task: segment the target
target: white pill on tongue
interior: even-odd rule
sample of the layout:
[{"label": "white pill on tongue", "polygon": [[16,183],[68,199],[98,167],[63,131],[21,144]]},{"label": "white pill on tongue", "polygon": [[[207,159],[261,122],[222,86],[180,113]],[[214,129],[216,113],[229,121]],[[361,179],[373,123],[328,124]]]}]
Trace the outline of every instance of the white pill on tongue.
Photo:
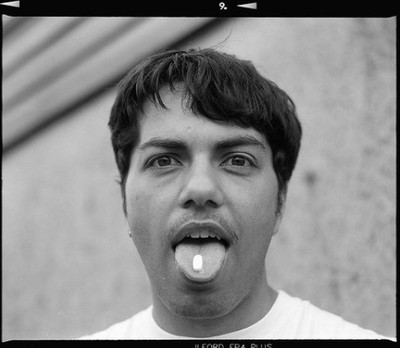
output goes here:
[{"label": "white pill on tongue", "polygon": [[194,271],[198,272],[202,271],[203,265],[203,259],[201,255],[198,254],[193,257],[193,265],[192,263],[193,269]]},{"label": "white pill on tongue", "polygon": [[[186,238],[177,245],[175,251],[175,259],[179,268],[186,276],[188,278],[195,281],[204,282],[213,279],[221,269],[225,259],[226,249],[224,245],[218,240],[209,238],[207,239],[195,238],[197,239]],[[194,259],[200,255],[202,259],[202,267],[200,270],[194,268]]]}]

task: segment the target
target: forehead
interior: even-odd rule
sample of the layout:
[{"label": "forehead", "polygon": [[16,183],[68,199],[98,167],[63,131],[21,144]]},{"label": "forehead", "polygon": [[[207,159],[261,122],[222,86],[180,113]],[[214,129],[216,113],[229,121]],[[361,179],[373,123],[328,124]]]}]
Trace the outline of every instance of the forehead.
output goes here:
[{"label": "forehead", "polygon": [[173,93],[168,89],[164,89],[159,92],[166,109],[149,101],[145,103],[143,111],[140,121],[140,137],[139,144],[147,141],[152,138],[172,138],[176,137],[189,143],[194,143],[211,144],[226,138],[231,138],[237,136],[244,136],[253,137],[263,144],[268,147],[265,136],[258,131],[252,128],[245,128],[224,122],[217,122],[200,115],[196,115],[189,109],[185,106],[186,102],[181,91],[177,91]]}]

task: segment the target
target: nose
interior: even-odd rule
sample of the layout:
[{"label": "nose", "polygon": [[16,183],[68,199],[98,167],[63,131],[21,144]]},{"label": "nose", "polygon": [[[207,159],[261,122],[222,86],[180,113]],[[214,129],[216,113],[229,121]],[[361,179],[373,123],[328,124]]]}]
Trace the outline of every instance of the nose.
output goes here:
[{"label": "nose", "polygon": [[217,174],[212,166],[205,161],[193,164],[188,170],[179,196],[179,205],[186,209],[191,207],[196,208],[217,208],[223,204],[223,195],[218,179]]}]

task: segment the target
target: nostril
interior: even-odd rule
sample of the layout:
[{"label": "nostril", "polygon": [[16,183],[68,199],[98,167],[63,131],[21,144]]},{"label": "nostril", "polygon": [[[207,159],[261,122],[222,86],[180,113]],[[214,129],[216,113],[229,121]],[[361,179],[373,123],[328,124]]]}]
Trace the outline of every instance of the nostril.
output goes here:
[{"label": "nostril", "polygon": [[185,202],[182,205],[183,208],[188,209],[194,207],[200,207],[217,208],[221,205],[211,200],[189,200]]}]

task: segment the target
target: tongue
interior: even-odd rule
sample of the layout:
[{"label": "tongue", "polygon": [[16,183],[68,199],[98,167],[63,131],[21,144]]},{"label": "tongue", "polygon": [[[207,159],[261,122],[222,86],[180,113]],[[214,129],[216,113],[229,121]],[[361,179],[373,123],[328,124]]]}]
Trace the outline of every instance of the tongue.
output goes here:
[{"label": "tongue", "polygon": [[[209,281],[215,277],[222,266],[225,258],[226,250],[225,246],[222,243],[215,239],[203,239],[199,238],[197,239],[187,238],[177,245],[175,251],[175,259],[180,269],[189,279],[201,282]],[[196,255],[201,255],[202,259],[202,268],[200,269],[194,268],[194,263],[193,261]]]}]

